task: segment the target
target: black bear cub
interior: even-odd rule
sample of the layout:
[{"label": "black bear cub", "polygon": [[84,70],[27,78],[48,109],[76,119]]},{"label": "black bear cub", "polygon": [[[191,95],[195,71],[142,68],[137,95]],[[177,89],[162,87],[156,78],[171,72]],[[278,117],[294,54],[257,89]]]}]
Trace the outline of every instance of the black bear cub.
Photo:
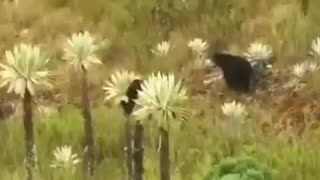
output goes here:
[{"label": "black bear cub", "polygon": [[254,71],[251,65],[246,59],[239,56],[223,53],[214,53],[213,57],[211,59],[215,65],[216,64],[223,72],[223,75],[227,85],[229,88],[239,92],[247,93],[251,91],[253,80],[254,82]]},{"label": "black bear cub", "polygon": [[126,92],[126,96],[128,97],[128,102],[124,102],[124,101],[121,102],[121,106],[122,106],[126,114],[126,115],[130,115],[132,112],[135,105],[134,99],[135,101],[138,97],[138,90],[141,90],[141,87],[143,80],[138,79],[134,79],[130,84]]}]

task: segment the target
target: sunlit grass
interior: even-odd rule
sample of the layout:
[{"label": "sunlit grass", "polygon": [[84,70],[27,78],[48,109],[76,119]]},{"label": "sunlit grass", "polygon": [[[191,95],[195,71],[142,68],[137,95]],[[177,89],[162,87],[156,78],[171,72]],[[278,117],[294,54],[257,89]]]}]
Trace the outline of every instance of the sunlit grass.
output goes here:
[{"label": "sunlit grass", "polygon": [[[316,160],[320,155],[317,150],[320,146],[316,134],[310,133],[305,139],[299,140],[293,144],[284,136],[262,136],[257,130],[254,137],[244,136],[240,143],[229,137],[228,129],[220,128],[229,126],[223,126],[223,121],[228,120],[216,116],[212,116],[208,107],[204,107],[204,115],[193,114],[188,123],[178,128],[173,128],[171,133],[172,139],[172,171],[173,177],[181,177],[181,179],[192,180],[192,177],[202,177],[206,174],[202,172],[203,166],[207,164],[206,159],[210,156],[211,162],[216,162],[228,156],[238,156],[248,145],[253,147],[253,156],[260,160],[265,162],[274,168],[282,172],[280,175],[281,179],[300,177],[302,179],[317,179],[317,170],[320,166]],[[64,106],[60,114],[55,114],[45,117],[38,117],[36,125],[36,133],[38,156],[40,164],[41,176],[46,179],[53,177],[55,173],[50,166],[52,159],[52,151],[57,146],[68,144],[72,146],[75,154],[76,152],[81,158],[83,154],[82,143],[83,130],[80,111],[71,106]],[[96,174],[98,179],[109,178],[120,179],[124,177],[125,168],[123,163],[125,159],[122,147],[124,142],[123,133],[123,125],[125,118],[119,108],[112,109],[102,106],[94,110],[94,115],[97,120],[95,124],[98,150],[98,165]],[[2,143],[0,150],[1,179],[5,177],[11,179],[23,177],[24,171],[22,163],[24,158],[23,132],[18,120],[13,120],[1,123],[0,139]],[[151,138],[156,136],[158,130],[152,128],[146,131],[147,135],[145,142],[145,158],[146,178],[151,179],[157,179],[158,175],[157,166],[158,168],[157,138]],[[247,123],[251,124],[252,127],[258,128],[257,123],[250,119]],[[81,177],[81,168],[76,170],[75,176]],[[249,125],[244,128],[250,128]]]}]

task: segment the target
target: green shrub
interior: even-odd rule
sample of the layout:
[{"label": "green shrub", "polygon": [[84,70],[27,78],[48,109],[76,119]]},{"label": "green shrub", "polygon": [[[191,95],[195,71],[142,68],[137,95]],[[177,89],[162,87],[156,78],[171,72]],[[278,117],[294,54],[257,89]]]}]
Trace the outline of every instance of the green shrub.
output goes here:
[{"label": "green shrub", "polygon": [[207,176],[204,180],[272,180],[273,174],[273,170],[271,169],[267,166],[261,163],[255,159],[251,157],[250,157],[242,156],[244,157],[234,158],[228,158],[222,161],[216,165],[214,165],[212,170]]}]

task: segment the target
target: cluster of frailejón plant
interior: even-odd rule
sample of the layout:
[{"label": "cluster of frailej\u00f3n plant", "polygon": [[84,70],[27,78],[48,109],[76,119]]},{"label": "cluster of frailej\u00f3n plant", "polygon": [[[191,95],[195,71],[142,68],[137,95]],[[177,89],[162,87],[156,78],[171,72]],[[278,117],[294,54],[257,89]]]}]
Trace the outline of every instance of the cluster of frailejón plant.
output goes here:
[{"label": "cluster of frailej\u00f3n plant", "polygon": [[121,101],[125,101],[126,102],[128,101],[128,97],[126,96],[126,92],[131,82],[136,79],[140,79],[140,76],[134,73],[135,72],[130,72],[126,70],[119,70],[121,71],[116,71],[116,72],[112,74],[110,80],[106,81],[104,86],[103,89],[104,90],[106,94],[105,97],[105,101],[114,100],[115,105],[116,104],[120,104]]},{"label": "cluster of frailej\u00f3n plant", "polygon": [[172,46],[170,42],[168,41],[163,41],[159,43],[158,43],[155,48],[151,50],[152,53],[158,56],[167,56],[170,51],[172,48]]},{"label": "cluster of frailej\u00f3n plant", "polygon": [[223,104],[221,107],[223,114],[229,118],[240,120],[241,120],[247,117],[248,113],[244,105],[241,103],[234,101],[230,102],[228,102]]},{"label": "cluster of frailej\u00f3n plant", "polygon": [[35,94],[35,85],[46,85],[52,87],[48,80],[48,77],[51,73],[45,69],[46,64],[49,62],[49,58],[41,51],[39,46],[33,46],[30,44],[21,44],[14,47],[12,51],[8,50],[5,52],[5,56],[7,63],[6,65],[0,63],[1,71],[0,70],[1,82],[0,87],[8,85],[8,93],[14,92],[22,97],[24,96],[26,89],[33,95]]},{"label": "cluster of frailej\u00f3n plant", "polygon": [[311,49],[310,54],[315,58],[318,60],[320,60],[320,37],[318,37],[312,41],[311,45]]},{"label": "cluster of frailej\u00f3n plant", "polygon": [[208,43],[200,38],[194,38],[188,42],[188,47],[191,48],[192,51],[195,56],[194,65],[193,63],[194,68],[201,68],[210,67],[213,65],[211,61],[211,60],[206,57],[207,55],[207,51],[209,46]]},{"label": "cluster of frailej\u00f3n plant", "polygon": [[170,119],[174,119],[178,118],[185,119],[185,113],[184,104],[187,99],[187,89],[183,86],[181,81],[175,82],[175,78],[173,74],[166,75],[161,73],[153,74],[142,84],[142,91],[139,91],[139,96],[136,102],[140,107],[132,114],[138,119],[145,120],[148,116],[152,114],[158,121],[158,126],[168,127],[168,125],[166,121]]},{"label": "cluster of frailej\u00f3n plant", "polygon": [[58,147],[53,151],[54,159],[50,165],[51,168],[69,170],[74,171],[76,167],[76,166],[80,161],[77,154],[73,154],[72,151],[72,147],[70,146],[65,146],[67,145],[59,147]]},{"label": "cluster of frailej\u00f3n plant", "polygon": [[252,43],[251,43],[247,50],[244,54],[248,60],[254,63],[257,63],[257,61],[267,61],[271,59],[273,55],[273,52],[272,47],[266,44],[257,41]]},{"label": "cluster of frailej\u00f3n plant", "polygon": [[308,74],[310,74],[320,69],[319,68],[319,67],[317,63],[315,62],[306,61],[301,63],[296,64],[292,67],[292,71],[293,75],[294,75],[298,78],[300,79],[304,77]]},{"label": "cluster of frailej\u00f3n plant", "polygon": [[273,51],[272,47],[266,44],[261,42],[256,41],[252,43],[251,43],[244,54],[244,55],[251,64],[256,73],[256,77],[259,78],[263,77],[271,73],[271,70],[272,66],[270,60],[272,59],[273,55]]},{"label": "cluster of frailej\u00f3n plant", "polygon": [[96,55],[96,54],[100,47],[95,43],[95,39],[94,38],[89,32],[86,31],[82,33],[76,33],[72,34],[71,38],[68,39],[64,49],[64,54],[63,59],[67,60],[75,69],[82,69],[80,68],[88,69],[91,64],[103,64],[100,60]]}]

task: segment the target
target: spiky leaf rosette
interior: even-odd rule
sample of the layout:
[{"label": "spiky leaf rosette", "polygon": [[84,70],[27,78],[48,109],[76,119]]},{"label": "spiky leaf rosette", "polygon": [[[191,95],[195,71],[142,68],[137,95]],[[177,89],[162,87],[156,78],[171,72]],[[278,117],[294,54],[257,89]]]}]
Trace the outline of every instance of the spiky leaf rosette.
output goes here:
[{"label": "spiky leaf rosette", "polygon": [[39,46],[33,46],[30,44],[25,44],[23,43],[18,45],[14,46],[13,50],[7,50],[5,53],[5,57],[7,64],[0,64],[0,66],[2,69],[0,72],[1,82],[0,87],[8,85],[8,93],[13,92],[23,97],[26,89],[30,92],[31,96],[35,94],[35,85],[44,85],[52,87],[47,78],[51,73],[45,69],[46,64],[49,62],[49,58],[42,52]]},{"label": "spiky leaf rosette", "polygon": [[191,48],[193,52],[198,53],[196,54],[201,55],[208,49],[208,45],[207,42],[203,40],[200,38],[194,38],[194,39],[188,42],[188,47],[190,47]]},{"label": "spiky leaf rosette", "polygon": [[97,50],[99,50],[99,45],[95,43],[95,39],[94,38],[89,32],[85,31],[82,33],[76,33],[72,34],[70,38],[68,39],[64,49],[64,54],[63,59],[68,60],[70,64],[74,66],[77,69],[83,68],[87,70],[91,64],[102,64],[102,63],[96,55]]},{"label": "spiky leaf rosette", "polygon": [[73,171],[75,167],[75,165],[79,163],[80,161],[77,156],[79,155],[75,154],[72,154],[72,150],[71,146],[67,146],[65,145],[61,147],[57,147],[53,152],[55,158],[53,162],[51,163],[50,167],[54,168],[58,168],[69,169]]},{"label": "spiky leaf rosette", "polygon": [[136,79],[140,79],[140,76],[136,75],[134,72],[130,72],[126,70],[119,70],[121,71],[116,71],[116,72],[112,74],[110,80],[105,82],[105,87],[104,85],[103,89],[106,92],[105,101],[114,100],[115,105],[116,104],[120,104],[121,101],[125,101],[126,102],[128,101],[128,97],[126,95],[127,90],[131,82]]},{"label": "spiky leaf rosette", "polygon": [[234,100],[232,102],[228,102],[224,103],[221,107],[223,114],[228,117],[233,119],[243,121],[248,115],[248,113],[245,106],[241,103],[239,103]]},{"label": "spiky leaf rosette", "polygon": [[167,56],[172,47],[170,42],[168,41],[163,41],[159,43],[158,43],[155,48],[156,49],[152,49],[151,52],[156,55],[159,56]]},{"label": "spiky leaf rosette", "polygon": [[271,59],[273,55],[273,51],[272,47],[271,47],[266,44],[259,42],[254,42],[252,43],[251,43],[247,50],[244,54],[250,62],[251,61],[258,61],[256,62],[263,61],[267,61]]},{"label": "spiky leaf rosette", "polygon": [[272,47],[264,43],[256,41],[256,42],[251,43],[244,55],[251,64],[256,73],[256,78],[258,78],[258,79],[266,76],[272,74],[272,66],[270,63],[271,58],[272,60],[273,55],[273,51]]},{"label": "spiky leaf rosette", "polygon": [[188,98],[187,95],[187,89],[183,86],[181,81],[175,82],[175,78],[173,74],[166,75],[159,72],[159,73],[150,75],[147,80],[143,82],[142,86],[142,90],[138,92],[139,96],[135,103],[139,105],[139,108],[132,114],[140,120],[144,120],[151,115],[158,120],[158,125],[167,129],[168,121],[177,118],[182,119],[186,119],[186,112],[184,106],[184,104]]},{"label": "spiky leaf rosette", "polygon": [[312,41],[311,46],[311,51],[309,53],[315,58],[319,60],[320,60],[320,37],[318,37]]}]

